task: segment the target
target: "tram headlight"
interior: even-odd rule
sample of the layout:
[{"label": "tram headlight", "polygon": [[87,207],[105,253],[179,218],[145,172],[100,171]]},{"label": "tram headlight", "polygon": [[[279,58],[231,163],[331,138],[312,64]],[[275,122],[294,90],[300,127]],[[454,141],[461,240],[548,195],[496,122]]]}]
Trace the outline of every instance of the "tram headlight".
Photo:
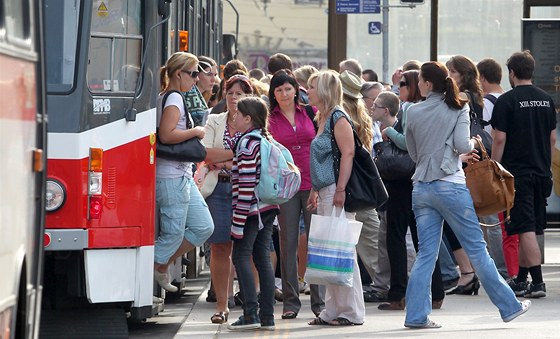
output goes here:
[{"label": "tram headlight", "polygon": [[66,193],[64,188],[62,184],[55,180],[49,179],[46,183],[46,202],[45,204],[47,212],[52,212],[57,210],[64,204],[65,200]]}]

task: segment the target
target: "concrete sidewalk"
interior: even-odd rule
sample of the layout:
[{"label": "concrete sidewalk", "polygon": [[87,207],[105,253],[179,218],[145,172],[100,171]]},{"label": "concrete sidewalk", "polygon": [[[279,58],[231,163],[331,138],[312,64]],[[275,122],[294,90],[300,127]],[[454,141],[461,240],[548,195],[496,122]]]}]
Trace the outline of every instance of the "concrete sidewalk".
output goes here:
[{"label": "concrete sidewalk", "polygon": [[[203,291],[174,338],[345,338],[374,338],[445,337],[454,339],[483,337],[500,338],[560,338],[560,332],[560,240],[560,231],[547,236],[547,261],[555,263],[543,265],[543,276],[547,286],[547,298],[532,299],[532,306],[528,313],[509,323],[502,322],[497,309],[490,301],[482,287],[478,296],[460,296],[456,295],[446,296],[442,309],[433,312],[430,318],[444,326],[439,329],[415,330],[408,329],[403,326],[405,311],[381,311],[377,309],[377,303],[366,303],[366,320],[363,325],[347,327],[319,326],[310,326],[306,323],[314,317],[310,309],[309,296],[302,295],[302,309],[297,318],[292,320],[281,320],[282,303],[277,303],[275,309],[276,331],[252,331],[232,332],[227,329],[227,324],[217,325],[210,323],[210,318],[214,311],[215,304],[206,302],[206,291]],[[230,310],[229,322],[234,322],[242,313],[240,306]]]}]

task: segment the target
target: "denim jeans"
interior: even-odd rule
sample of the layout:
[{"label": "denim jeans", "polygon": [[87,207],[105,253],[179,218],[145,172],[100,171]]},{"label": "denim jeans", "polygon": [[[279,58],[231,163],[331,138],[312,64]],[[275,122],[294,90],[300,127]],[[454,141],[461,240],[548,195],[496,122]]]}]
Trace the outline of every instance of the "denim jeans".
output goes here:
[{"label": "denim jeans", "polygon": [[211,235],[214,229],[214,225],[207,205],[194,182],[192,178],[184,176],[177,178],[156,178],[156,202],[160,217],[160,231],[155,246],[155,262],[161,264],[166,264],[170,258],[180,246],[184,238],[190,243],[195,246],[201,246]]},{"label": "denim jeans", "polygon": [[425,325],[432,310],[430,288],[430,278],[434,269],[440,246],[442,234],[442,224],[444,219],[448,222],[467,254],[493,304],[497,306],[502,319],[522,309],[521,304],[516,298],[513,292],[498,272],[494,263],[487,251],[485,242],[474,209],[471,197],[466,185],[437,180],[429,183],[416,182],[413,189],[412,200],[413,208],[417,222],[419,242],[419,250],[416,261],[413,267],[406,294],[406,312],[405,325]]},{"label": "denim jeans", "polygon": [[[272,237],[273,222],[277,214],[277,209],[260,213],[264,228],[259,231],[258,226],[259,226],[258,215],[248,217],[244,228],[243,238],[234,240],[233,247],[232,260],[236,270],[238,281],[243,302],[243,307],[244,315],[249,316],[255,316],[260,305],[259,317],[261,321],[273,320],[275,283],[274,274],[270,258],[270,245]],[[261,295],[258,301],[254,277],[251,262],[251,256],[258,273]]]}]

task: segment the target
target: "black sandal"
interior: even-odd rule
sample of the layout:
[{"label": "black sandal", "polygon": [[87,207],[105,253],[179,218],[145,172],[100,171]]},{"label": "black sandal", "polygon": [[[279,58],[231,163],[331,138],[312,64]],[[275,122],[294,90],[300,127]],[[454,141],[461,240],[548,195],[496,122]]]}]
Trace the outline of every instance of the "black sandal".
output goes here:
[{"label": "black sandal", "polygon": [[329,322],[329,325],[334,326],[349,326],[358,325],[360,324],[356,324],[347,319],[342,317],[338,317]]},{"label": "black sandal", "polygon": [[227,322],[228,320],[228,318],[229,312],[225,311],[227,312],[216,312],[216,313],[212,315],[211,320],[212,323],[217,324],[222,324]]},{"label": "black sandal", "polygon": [[308,325],[329,325],[329,323],[325,321],[321,318],[319,317],[317,317],[312,320],[308,322]]},{"label": "black sandal", "polygon": [[296,312],[292,311],[287,311],[283,313],[281,317],[283,319],[294,319],[296,318],[298,314]]}]

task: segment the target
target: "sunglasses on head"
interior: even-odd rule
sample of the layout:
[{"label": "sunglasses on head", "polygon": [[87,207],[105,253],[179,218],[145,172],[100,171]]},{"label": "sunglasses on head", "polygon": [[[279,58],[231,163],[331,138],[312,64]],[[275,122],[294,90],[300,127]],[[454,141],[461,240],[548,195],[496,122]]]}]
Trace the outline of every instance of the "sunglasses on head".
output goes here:
[{"label": "sunglasses on head", "polygon": [[408,86],[408,83],[405,81],[400,81],[399,86],[399,87],[403,87]]},{"label": "sunglasses on head", "polygon": [[197,71],[193,71],[181,70],[182,73],[190,74],[188,75],[192,77],[192,78],[196,78],[199,74],[201,72]]},{"label": "sunglasses on head", "polygon": [[[198,68],[200,72],[208,74],[212,72],[211,71],[212,65],[204,61],[199,61],[199,63]],[[208,71],[204,70],[207,69],[208,69]]]}]

